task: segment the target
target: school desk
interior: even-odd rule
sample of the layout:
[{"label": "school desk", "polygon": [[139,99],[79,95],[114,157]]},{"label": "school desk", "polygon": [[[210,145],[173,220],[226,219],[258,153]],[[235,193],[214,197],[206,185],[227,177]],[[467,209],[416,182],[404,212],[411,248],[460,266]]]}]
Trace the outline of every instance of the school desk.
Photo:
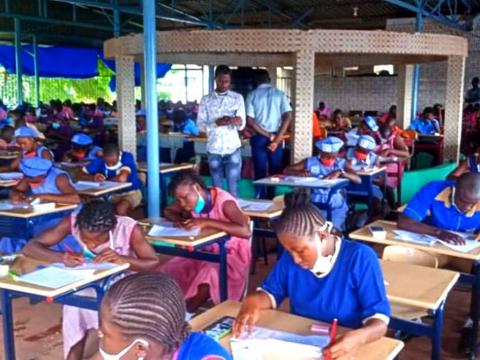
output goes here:
[{"label": "school desk", "polygon": [[[102,186],[98,187],[92,186],[91,188],[85,189],[77,190],[80,195],[88,196],[93,197],[99,197],[109,195],[118,191],[131,187],[133,185],[129,182],[111,182],[114,183],[112,186]],[[77,183],[75,183],[73,187],[77,188]]]},{"label": "school desk", "polygon": [[[226,243],[231,237],[224,232],[213,229],[203,229],[197,237],[152,237],[147,234],[156,222],[156,219],[143,219],[138,222],[145,228],[146,238],[154,248],[157,253],[166,255],[177,256],[216,263],[218,263],[220,268],[219,270],[220,298],[223,302],[228,297],[227,276],[227,254]],[[216,253],[205,251],[206,246],[218,244],[219,251]]]},{"label": "school desk", "polygon": [[[397,228],[396,222],[380,220],[368,225],[349,234],[349,239],[358,240],[370,243],[378,244],[382,246],[397,245],[418,249],[432,253],[446,256],[452,259],[461,259],[466,260],[472,263],[473,267],[472,273],[460,273],[459,282],[467,284],[472,287],[471,296],[471,313],[470,315],[473,320],[473,334],[470,349],[470,359],[476,359],[476,344],[478,336],[478,323],[480,312],[480,248],[475,249],[467,253],[456,251],[437,243],[431,246],[418,244],[400,240],[396,240],[392,231]],[[377,239],[373,237],[368,229],[369,225],[375,225],[382,226],[387,232],[385,239]]]},{"label": "school desk", "polygon": [[[160,181],[160,186],[161,208],[163,212],[163,210],[167,204],[167,200],[168,186],[169,179],[176,174],[181,171],[193,169],[195,165],[190,163],[182,163],[178,164],[170,163],[161,163],[159,167]],[[146,162],[138,162],[138,171],[143,173],[147,173],[148,169]]]},{"label": "school desk", "polygon": [[63,218],[75,209],[79,205],[63,204],[59,204],[55,203],[55,208],[47,210],[36,210],[32,207],[7,210],[0,210],[0,235],[9,237],[29,239],[34,236],[34,229],[37,224],[56,218]]},{"label": "school desk", "polygon": [[[254,185],[273,186],[285,186],[303,188],[320,189],[329,190],[327,202],[320,204],[322,210],[325,210],[327,214],[327,220],[332,221],[332,210],[329,204],[330,202],[331,196],[339,190],[345,188],[349,185],[350,181],[347,179],[342,178],[338,178],[333,180],[328,180],[318,179],[314,181],[299,182],[291,180],[292,176],[280,175],[282,176],[274,176],[261,179],[254,181]],[[292,177],[299,179],[302,177],[296,176]]]},{"label": "school desk", "polygon": [[[282,213],[284,209],[284,205],[283,200],[274,201],[272,200],[248,199],[248,202],[264,204],[270,204],[270,207],[261,211],[251,209],[247,206],[241,207],[242,211],[253,221],[253,233],[254,243],[252,246],[252,256],[251,273],[254,274],[256,269],[256,263],[260,250],[260,243],[257,239],[262,238],[261,251],[263,253],[265,265],[268,265],[268,254],[267,252],[265,238],[272,238],[276,240],[277,248],[277,254],[280,254],[280,246],[275,233],[271,228],[271,223],[277,219]],[[268,225],[268,227],[261,227],[259,223],[264,223]]]},{"label": "school desk", "polygon": [[[318,324],[319,321],[298,316],[277,310],[262,310],[257,325],[262,327],[304,335],[311,335],[310,329],[312,324]],[[396,358],[405,345],[399,340],[383,337],[372,343],[361,346],[354,356],[354,360],[392,360]],[[229,300],[218,305],[197,316],[189,321],[193,331],[201,331],[211,324],[225,316],[230,316],[234,317],[238,314],[241,304],[238,302]],[[220,339],[220,343],[231,353],[229,342],[230,335]],[[340,334],[348,330],[340,327],[339,330]]]},{"label": "school desk", "polygon": [[[0,290],[2,307],[3,327],[3,338],[4,344],[5,360],[15,360],[14,325],[12,300],[19,297],[28,297],[32,302],[45,301],[49,303],[58,303],[93,310],[98,310],[104,294],[104,286],[110,278],[128,269],[129,264],[123,264],[107,270],[100,270],[80,281],[55,289],[48,288],[13,280],[9,277],[0,278]],[[47,265],[47,263],[28,258],[20,255],[13,264],[12,269],[15,273],[22,275],[33,271],[39,266]],[[92,288],[96,291],[97,297],[84,297],[74,294],[88,288]]]},{"label": "school desk", "polygon": [[[372,207],[373,193],[374,181],[379,178],[385,176],[386,172],[386,167],[380,167],[367,170],[356,171],[357,175],[361,178],[361,184],[350,183],[347,188],[347,194],[349,201],[349,203],[362,202],[362,203],[366,202],[368,215],[369,217],[372,216]],[[385,185],[382,185],[383,193],[385,193]],[[384,195],[382,202],[384,201],[385,197]]]},{"label": "school desk", "polygon": [[16,159],[19,155],[19,151],[5,150],[0,150],[0,160],[11,160]]},{"label": "school desk", "polygon": [[[443,328],[444,308],[447,296],[460,277],[459,273],[453,271],[433,268],[411,264],[389,261],[381,261],[381,266],[386,284],[387,296],[392,306],[392,317],[388,327],[411,334],[430,337],[432,343],[431,359],[440,359],[441,347],[441,337]],[[434,315],[433,324],[412,322],[412,318],[404,318],[402,315],[402,310],[413,311],[416,313],[424,312],[423,316]]]}]

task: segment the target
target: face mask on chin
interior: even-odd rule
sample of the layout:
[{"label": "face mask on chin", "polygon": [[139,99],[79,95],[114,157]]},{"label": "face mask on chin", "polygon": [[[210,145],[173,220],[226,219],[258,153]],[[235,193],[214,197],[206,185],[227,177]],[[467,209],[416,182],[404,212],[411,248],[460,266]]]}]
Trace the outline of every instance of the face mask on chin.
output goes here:
[{"label": "face mask on chin", "polygon": [[[117,354],[112,354],[106,353],[100,346],[99,348],[99,352],[103,359],[106,360],[121,360],[123,356],[127,354],[130,349],[137,343],[141,343],[144,347],[148,347],[148,342],[142,339],[136,339],[128,346]],[[137,360],[143,360],[146,358],[143,356],[138,356],[137,354]]]},{"label": "face mask on chin", "polygon": [[[332,261],[333,255],[323,256],[322,251],[325,244],[326,240],[321,240],[317,232],[315,238],[317,254],[317,258],[312,269],[309,270],[317,276],[329,272],[333,266]],[[330,234],[333,227],[333,225],[331,222],[327,221],[323,227],[318,231],[325,232]]]},{"label": "face mask on chin", "polygon": [[358,160],[363,161],[367,160],[368,154],[358,151],[355,152],[355,156]]},{"label": "face mask on chin", "polygon": [[204,209],[206,204],[205,201],[198,190],[196,190],[198,197],[195,207],[193,211],[198,214],[202,212]]},{"label": "face mask on chin", "polygon": [[323,163],[322,164],[329,168],[333,166],[335,162],[335,159],[329,158],[322,158],[319,160]]}]

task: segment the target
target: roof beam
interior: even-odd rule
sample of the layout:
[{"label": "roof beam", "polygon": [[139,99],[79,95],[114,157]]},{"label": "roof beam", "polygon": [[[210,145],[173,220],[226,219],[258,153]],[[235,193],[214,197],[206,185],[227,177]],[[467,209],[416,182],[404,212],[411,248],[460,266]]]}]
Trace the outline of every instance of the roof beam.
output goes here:
[{"label": "roof beam", "polygon": [[[389,3],[398,6],[416,13],[424,17],[432,19],[444,25],[463,31],[467,31],[467,25],[460,22],[451,20],[450,18],[438,12],[434,13],[429,11],[424,7],[420,7],[413,4],[405,0],[383,0]],[[423,0],[422,4],[425,6],[428,1]],[[436,0],[443,3],[446,0]],[[419,1],[417,0],[415,4],[419,5]],[[437,9],[440,10],[440,8]]]}]

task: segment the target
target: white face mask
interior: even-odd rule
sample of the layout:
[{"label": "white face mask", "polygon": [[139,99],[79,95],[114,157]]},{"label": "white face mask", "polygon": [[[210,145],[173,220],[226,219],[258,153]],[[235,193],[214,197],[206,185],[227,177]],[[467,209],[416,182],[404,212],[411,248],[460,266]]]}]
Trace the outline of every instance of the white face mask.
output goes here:
[{"label": "white face mask", "polygon": [[117,163],[116,164],[112,166],[107,166],[109,165],[105,164],[105,168],[110,171],[115,171],[121,168],[122,165],[121,160],[122,154],[120,151],[119,155],[119,159]]},{"label": "white face mask", "polygon": [[[323,243],[327,240],[321,240],[317,233],[315,234],[315,238],[317,253],[317,258],[313,267],[310,271],[316,275],[326,273],[330,271],[332,267],[332,255],[324,256],[322,254]],[[323,227],[319,231],[330,233],[334,225],[330,222],[328,220]]]},{"label": "white face mask", "polygon": [[[109,354],[104,351],[100,346],[99,349],[100,354],[104,360],[121,360],[122,357],[126,354],[127,354],[130,349],[137,343],[139,343],[146,347],[148,347],[148,342],[142,339],[136,339],[127,347],[118,353],[116,354]],[[137,356],[137,360],[144,360],[144,356]]]}]

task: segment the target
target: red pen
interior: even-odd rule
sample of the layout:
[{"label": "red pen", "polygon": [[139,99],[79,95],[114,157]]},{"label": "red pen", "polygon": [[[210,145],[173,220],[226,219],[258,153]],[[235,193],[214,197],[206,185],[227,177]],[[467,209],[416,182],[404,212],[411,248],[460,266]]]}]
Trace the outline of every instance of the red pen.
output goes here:
[{"label": "red pen", "polygon": [[78,255],[68,244],[64,244],[66,248],[68,253],[71,255]]},{"label": "red pen", "polygon": [[[330,330],[330,341],[329,345],[330,347],[333,343],[335,339],[337,331],[338,319],[335,318],[333,321],[332,326]],[[325,355],[326,359],[327,360],[331,360],[331,355],[330,351],[327,351]]]}]

